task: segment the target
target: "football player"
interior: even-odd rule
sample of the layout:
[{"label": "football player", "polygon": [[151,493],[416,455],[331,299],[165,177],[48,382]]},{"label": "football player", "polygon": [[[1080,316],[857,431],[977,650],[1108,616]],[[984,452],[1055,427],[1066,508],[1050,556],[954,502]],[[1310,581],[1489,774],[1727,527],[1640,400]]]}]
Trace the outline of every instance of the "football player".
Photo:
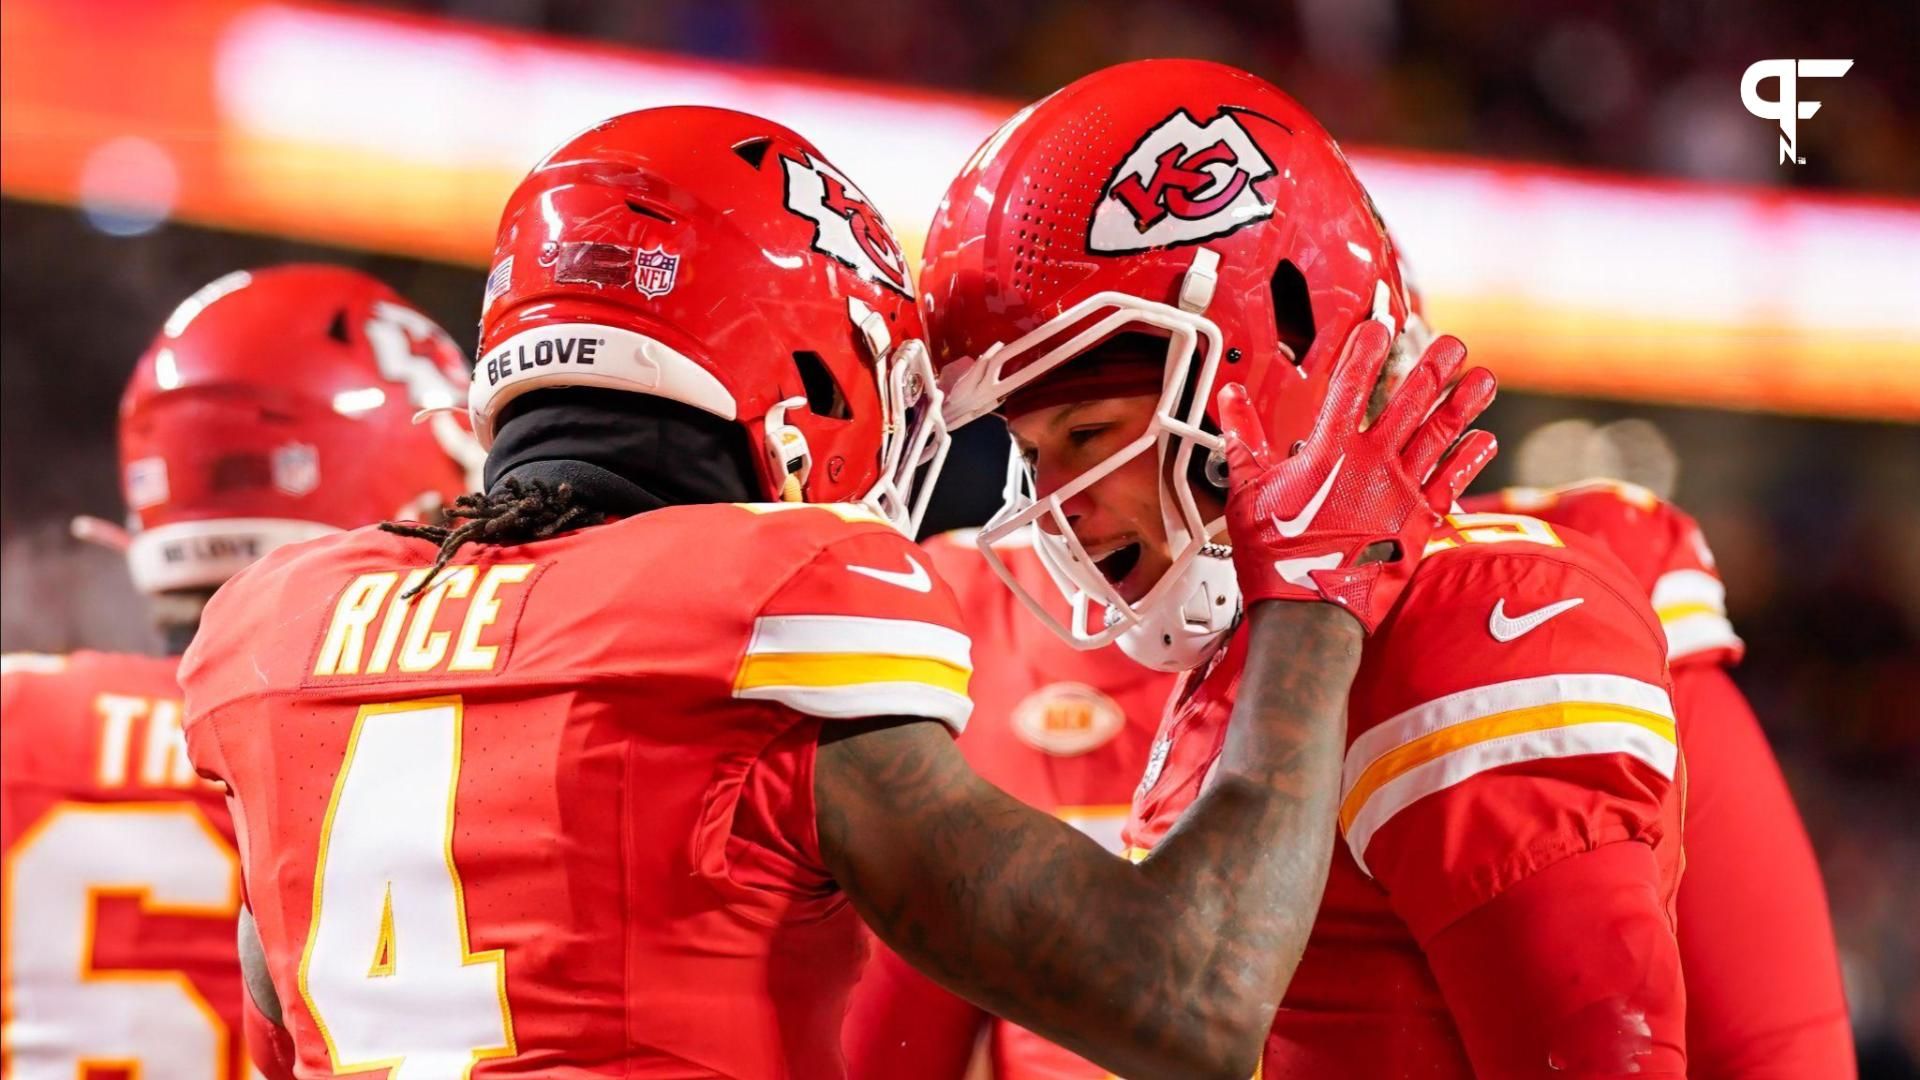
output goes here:
[{"label": "football player", "polygon": [[[211,1080],[243,1076],[241,975],[235,952],[235,921],[243,893],[234,830],[218,787],[198,779],[187,758],[175,658],[81,651],[65,656],[10,655],[0,680],[5,719],[0,766],[0,832],[4,837],[4,1072],[21,1080],[68,1080],[101,1068],[139,1076]],[[414,409],[451,402],[467,370],[448,335],[381,283],[353,270],[315,265],[232,273],[204,287],[176,308],[137,365],[122,401],[118,426],[124,497],[137,527],[124,548],[134,583],[148,597],[171,654],[186,648],[208,595],[235,572],[274,548],[389,517],[418,515],[464,489],[458,432],[413,425]]]},{"label": "football player", "polygon": [[[950,987],[1124,1073],[1236,1077],[1250,1071],[1317,900],[1331,835],[1346,693],[1365,633],[1409,578],[1438,515],[1491,454],[1491,439],[1464,429],[1493,393],[1484,371],[1441,393],[1464,359],[1456,342],[1436,347],[1378,425],[1356,430],[1387,347],[1385,332],[1357,335],[1318,424],[1291,454],[1268,451],[1242,406],[1233,506],[1290,522],[1257,550],[1247,673],[1216,783],[1151,859],[1136,865],[984,783],[964,766],[949,735],[967,719],[968,642],[953,595],[909,539],[946,442],[900,247],[859,190],[804,140],[774,123],[721,109],[671,108],[628,114],[593,127],[542,160],[511,197],[501,222],[468,409],[487,456],[485,490],[456,504],[451,527],[368,529],[275,553],[221,590],[183,667],[192,760],[234,790],[254,920],[282,1073],[392,1069],[398,1076],[838,1076],[843,1009],[863,951],[862,915],[890,945]],[[1274,580],[1274,562],[1318,567],[1298,583]]]},{"label": "football player", "polygon": [[[1311,116],[1272,86],[1241,71],[1194,61],[1148,61],[1096,72],[1019,113],[985,143],[950,188],[929,238],[921,279],[928,332],[954,423],[998,410],[1033,463],[1039,498],[982,531],[985,559],[1000,563],[993,541],[1037,523],[1036,550],[1071,596],[1066,620],[1029,605],[1083,647],[1115,642],[1144,664],[1188,671],[1149,756],[1126,833],[1141,853],[1165,843],[1180,812],[1210,787],[1247,655],[1247,627],[1235,617],[1269,539],[1297,527],[1295,517],[1236,512],[1230,411],[1204,411],[1219,380],[1243,382],[1276,446],[1301,438],[1326,395],[1334,360],[1356,323],[1387,324],[1404,351],[1419,339],[1390,239],[1335,144]],[[1351,697],[1337,850],[1319,919],[1265,1046],[1263,1076],[1512,1077],[1546,1075],[1680,1077],[1686,1072],[1684,994],[1673,916],[1684,784],[1659,623],[1630,573],[1591,541],[1531,517],[1457,513],[1432,537],[1415,579],[1369,639]],[[1315,571],[1313,562],[1274,567],[1287,581]]]},{"label": "football player", "polygon": [[1596,479],[1553,490],[1514,488],[1462,500],[1468,512],[1520,513],[1583,532],[1607,545],[1648,593],[1665,632],[1680,734],[1689,767],[1685,828],[1687,863],[1678,896],[1679,936],[1688,1000],[1689,1075],[1695,1080],[1792,1080],[1803,1077],[1850,1078],[1857,1072],[1853,1044],[1825,891],[1815,856],[1783,776],[1752,709],[1727,672],[1745,650],[1726,615],[1723,586],[1701,529],[1685,512],[1638,485]]},{"label": "football player", "polygon": [[[1723,585],[1703,533],[1691,516],[1639,485],[1598,478],[1554,489],[1512,488],[1462,499],[1464,511],[1524,514],[1596,539],[1628,568],[1652,602],[1666,637],[1677,729],[1689,763],[1685,832],[1688,858],[1675,905],[1686,988],[1689,1073],[1695,1080],[1763,1080],[1856,1075],[1855,1052],[1824,885],[1803,823],[1762,729],[1728,671],[1745,651],[1726,614]],[[934,538],[928,550],[964,599],[977,660],[974,718],[960,747],[977,769],[1015,795],[1104,837],[1098,793],[1131,789],[1148,757],[1144,741],[1124,738],[1067,766],[1028,733],[1039,715],[1029,702],[1112,700],[1123,705],[1129,734],[1149,725],[1172,688],[1172,676],[1133,664],[1116,648],[1067,653],[1031,616],[1017,611],[968,531]],[[911,1069],[931,1080],[964,1076],[983,1029],[995,1080],[1103,1080],[1106,1072],[1017,1026],[999,1021],[942,991],[883,948],[878,948],[854,997],[846,1030],[850,1072],[856,1079],[890,1077]],[[1061,604],[1028,537],[1021,533],[998,541],[1003,567],[1045,606]],[[1420,315],[1420,298],[1408,282],[1413,311]],[[1071,676],[1071,697],[1053,682]]]},{"label": "football player", "polygon": [[[1595,479],[1557,489],[1513,488],[1461,500],[1467,512],[1521,513],[1587,534],[1619,558],[1651,597],[1667,639],[1677,725],[1690,767],[1686,826],[1687,866],[1678,892],[1679,939],[1687,990],[1689,1075],[1695,1079],[1852,1077],[1854,1053],[1825,894],[1811,846],[1765,736],[1727,670],[1744,651],[1724,609],[1724,590],[1700,528],[1685,512],[1638,485]],[[1100,838],[1109,819],[1101,798],[1132,790],[1147,759],[1147,743],[1174,676],[1140,667],[1114,648],[1071,653],[1001,587],[967,533],[930,540],[929,553],[963,600],[976,661],[973,719],[959,747],[981,773],[1032,805],[1051,810]],[[853,999],[848,1024],[849,1073],[858,1080],[906,1075],[951,1080],[964,1076],[984,1028],[994,1080],[1103,1080],[1107,1072],[945,993],[884,949],[877,949]],[[1014,537],[1000,544],[1006,568],[1050,605],[1058,603],[1029,540]],[[1096,738],[1104,727],[1088,717],[1102,700],[1115,703],[1128,724],[1095,751],[1068,740]],[[1045,742],[1057,716],[1067,735],[1056,745]]]}]

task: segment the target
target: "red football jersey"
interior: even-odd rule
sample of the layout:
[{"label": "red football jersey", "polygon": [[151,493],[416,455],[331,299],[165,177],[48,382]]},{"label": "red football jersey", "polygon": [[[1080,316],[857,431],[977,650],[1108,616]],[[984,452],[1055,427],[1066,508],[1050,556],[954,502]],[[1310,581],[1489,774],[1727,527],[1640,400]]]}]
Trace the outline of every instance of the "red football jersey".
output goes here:
[{"label": "red football jersey", "polygon": [[1675,668],[1697,663],[1734,664],[1745,650],[1726,615],[1725,589],[1701,530],[1690,516],[1640,485],[1597,478],[1557,489],[1514,487],[1462,500],[1465,511],[1522,514],[1573,529],[1601,543],[1630,571],[1655,608],[1667,640],[1670,664]]},{"label": "red football jersey", "polygon": [[1514,488],[1464,501],[1467,509],[1518,511],[1579,530],[1603,543],[1631,570],[1652,599],[1667,636],[1679,733],[1689,764],[1686,813],[1687,868],[1678,894],[1679,942],[1686,980],[1689,1072],[1697,1080],[1786,1080],[1816,1076],[1842,1080],[1856,1072],[1851,1032],[1825,890],[1810,841],[1772,751],[1751,709],[1723,669],[1737,662],[1744,648],[1727,619],[1722,588],[1709,547],[1692,518],[1644,488],[1605,479],[1550,490]]},{"label": "red football jersey", "polygon": [[75,1080],[92,1068],[149,1077],[239,1080],[245,1069],[234,922],[241,900],[240,866],[222,793],[196,775],[186,755],[175,659],[79,651],[69,656],[12,655],[0,666],[0,836],[4,843],[4,944],[0,946],[4,1075],[19,1080]]},{"label": "red football jersey", "polygon": [[[933,538],[925,546],[938,571],[959,597],[977,663],[971,685],[975,713],[958,745],[976,772],[1028,804],[1054,813],[1116,852],[1122,851],[1120,833],[1150,745],[1177,677],[1137,665],[1117,649],[1074,650],[1031,614],[994,572],[975,545],[975,533],[965,532]],[[954,998],[878,944],[854,998],[847,1035],[850,1071],[860,1080],[910,1075],[933,1080],[963,1076],[981,1026],[990,1025],[989,1053],[997,1080],[1102,1080],[1108,1073],[1026,1030]],[[1007,545],[998,549],[1009,568],[1041,596],[1056,596],[1032,547]]]},{"label": "red football jersey", "polygon": [[[1624,840],[1651,847],[1670,934],[1672,892],[1678,876],[1682,773],[1659,626],[1627,573],[1592,541],[1530,518],[1462,512],[1437,531],[1398,608],[1367,642],[1349,703],[1349,746],[1342,777],[1341,831],[1319,917],[1263,1053],[1263,1077],[1472,1077],[1461,1034],[1422,946],[1460,919],[1565,858]],[[1189,676],[1155,742],[1128,826],[1128,841],[1145,853],[1204,788],[1220,750],[1247,647],[1244,628],[1212,662]]]},{"label": "red football jersey", "polygon": [[821,726],[839,719],[902,715],[965,725],[970,651],[951,592],[928,571],[925,553],[866,512],[850,507],[703,505],[663,509],[522,547],[469,546],[414,599],[401,594],[425,577],[432,546],[369,529],[281,549],[237,577],[215,597],[182,670],[193,762],[233,786],[254,915],[303,1074],[391,1067],[396,1077],[691,1077],[836,1077],[844,1071],[838,1038],[847,995],[864,957],[863,927],[824,867],[817,846],[811,770]]}]

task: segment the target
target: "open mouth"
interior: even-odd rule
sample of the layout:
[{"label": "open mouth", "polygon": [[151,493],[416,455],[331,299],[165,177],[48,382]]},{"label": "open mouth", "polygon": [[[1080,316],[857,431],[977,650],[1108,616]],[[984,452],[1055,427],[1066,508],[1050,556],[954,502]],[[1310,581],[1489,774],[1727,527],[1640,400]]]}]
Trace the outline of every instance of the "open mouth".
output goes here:
[{"label": "open mouth", "polygon": [[1119,548],[1095,560],[1095,566],[1107,581],[1117,587],[1128,577],[1139,564],[1143,551],[1142,545],[1136,541]]}]

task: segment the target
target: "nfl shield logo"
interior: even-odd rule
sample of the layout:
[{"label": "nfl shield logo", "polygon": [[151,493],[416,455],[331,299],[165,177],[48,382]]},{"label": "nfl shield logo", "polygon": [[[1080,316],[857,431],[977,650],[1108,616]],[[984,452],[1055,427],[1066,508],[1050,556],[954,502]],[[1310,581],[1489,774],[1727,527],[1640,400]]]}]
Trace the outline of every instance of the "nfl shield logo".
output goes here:
[{"label": "nfl shield logo", "polygon": [[659,247],[637,250],[635,257],[634,285],[638,291],[650,298],[657,298],[670,292],[674,286],[680,257],[676,254],[669,254]]},{"label": "nfl shield logo", "polygon": [[308,444],[288,443],[273,450],[270,457],[270,468],[274,486],[285,494],[296,497],[307,495],[316,489],[320,480],[320,474],[317,448]]}]

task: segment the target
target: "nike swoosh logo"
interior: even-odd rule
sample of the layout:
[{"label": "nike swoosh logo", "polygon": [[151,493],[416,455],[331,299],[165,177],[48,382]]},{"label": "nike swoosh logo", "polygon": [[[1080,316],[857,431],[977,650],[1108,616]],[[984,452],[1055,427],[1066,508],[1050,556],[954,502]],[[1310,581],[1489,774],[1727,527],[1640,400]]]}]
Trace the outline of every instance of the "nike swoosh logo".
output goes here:
[{"label": "nike swoosh logo", "polygon": [[1312,571],[1337,568],[1342,560],[1340,551],[1318,556],[1279,560],[1274,563],[1275,570],[1283,579],[1295,585],[1310,590],[1315,589],[1316,585],[1310,575]]},{"label": "nike swoosh logo", "polygon": [[1300,536],[1312,523],[1327,498],[1344,462],[1344,453],[1335,463],[1315,495],[1297,515],[1290,519],[1281,519],[1276,515],[1275,524],[1281,537],[1292,538]]},{"label": "nike swoosh logo", "polygon": [[1489,622],[1489,633],[1500,642],[1510,642],[1530,632],[1551,619],[1583,603],[1585,598],[1575,597],[1570,599],[1551,604],[1522,616],[1510,618],[1504,613],[1504,598],[1496,601]]},{"label": "nike swoosh logo", "polygon": [[851,572],[869,577],[884,583],[922,593],[931,592],[932,580],[926,569],[909,554],[906,559],[910,569],[905,571],[892,571],[850,564],[845,568]]}]

